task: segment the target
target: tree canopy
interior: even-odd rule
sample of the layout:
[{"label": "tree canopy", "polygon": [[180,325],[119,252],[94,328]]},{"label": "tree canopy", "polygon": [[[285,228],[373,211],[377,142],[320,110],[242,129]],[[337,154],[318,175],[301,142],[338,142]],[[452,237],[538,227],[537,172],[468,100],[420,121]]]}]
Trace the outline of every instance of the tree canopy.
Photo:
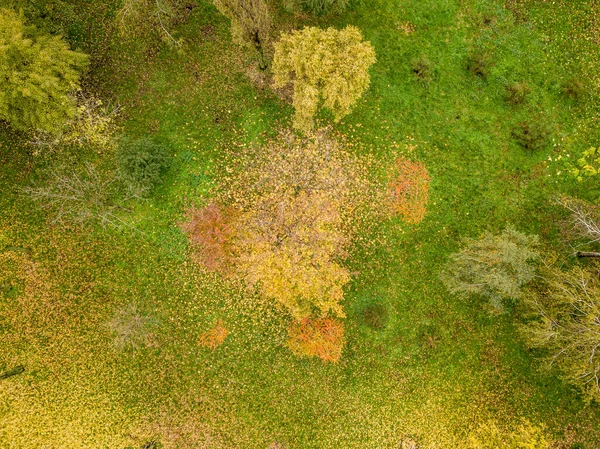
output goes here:
[{"label": "tree canopy", "polygon": [[40,130],[56,134],[66,122],[76,114],[76,104],[71,94],[80,88],[81,73],[88,63],[88,57],[82,53],[70,50],[68,44],[60,37],[38,33],[35,27],[25,25],[22,17],[12,10],[1,8],[0,13],[0,81],[0,119],[6,120],[16,130]]},{"label": "tree canopy", "polygon": [[321,104],[333,112],[336,121],[340,120],[349,113],[370,84],[368,69],[376,61],[374,49],[369,42],[364,42],[359,29],[351,25],[341,30],[330,28],[325,30],[314,27],[306,27],[300,31],[296,30],[289,34],[283,34],[279,42],[275,43],[275,53],[272,67],[275,87],[283,87],[289,84],[293,85],[293,104],[295,109],[294,126],[302,131],[310,131],[314,126],[314,116]]}]

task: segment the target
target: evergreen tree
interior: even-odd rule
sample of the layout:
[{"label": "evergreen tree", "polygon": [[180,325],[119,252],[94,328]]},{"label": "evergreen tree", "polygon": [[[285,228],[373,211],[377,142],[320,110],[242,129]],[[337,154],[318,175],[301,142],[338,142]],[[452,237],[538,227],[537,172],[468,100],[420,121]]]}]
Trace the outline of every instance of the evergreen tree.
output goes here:
[{"label": "evergreen tree", "polygon": [[0,119],[7,121],[14,128],[20,130],[40,130],[56,134],[66,122],[76,114],[76,104],[70,94],[79,89],[81,70],[87,65],[88,57],[82,53],[70,50],[68,45],[61,37],[41,34],[32,26],[25,26],[21,16],[12,10],[0,8]]}]

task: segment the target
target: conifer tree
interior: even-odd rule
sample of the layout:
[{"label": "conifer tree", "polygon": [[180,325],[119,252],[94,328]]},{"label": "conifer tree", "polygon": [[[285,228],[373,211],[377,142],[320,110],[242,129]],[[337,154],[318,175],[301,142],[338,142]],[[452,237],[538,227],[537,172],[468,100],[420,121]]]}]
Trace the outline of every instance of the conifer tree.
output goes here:
[{"label": "conifer tree", "polygon": [[82,69],[87,65],[88,57],[82,53],[70,50],[68,44],[60,37],[38,33],[35,27],[25,25],[21,16],[12,10],[1,8],[0,13],[0,119],[7,121],[14,128],[20,130],[39,130],[57,134],[66,122],[76,114],[76,106],[71,94],[80,88],[80,78]]}]

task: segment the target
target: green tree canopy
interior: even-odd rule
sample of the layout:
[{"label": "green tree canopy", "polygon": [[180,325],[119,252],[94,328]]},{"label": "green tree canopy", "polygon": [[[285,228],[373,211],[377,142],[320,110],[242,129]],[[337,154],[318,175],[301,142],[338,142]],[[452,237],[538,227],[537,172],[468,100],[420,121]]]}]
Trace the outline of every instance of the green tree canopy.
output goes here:
[{"label": "green tree canopy", "polygon": [[275,45],[275,51],[273,63],[274,83],[275,87],[283,87],[291,83],[293,87],[293,104],[296,110],[294,126],[304,131],[309,131],[314,127],[313,118],[320,104],[331,110],[337,122],[350,112],[352,108],[369,86],[370,81],[368,69],[376,61],[374,49],[369,42],[363,42],[361,34],[357,27],[349,26],[342,30],[331,28],[324,30],[314,27],[307,27],[302,30],[283,35]]},{"label": "green tree canopy", "polygon": [[14,128],[20,130],[41,130],[52,133],[58,132],[65,122],[74,116],[76,112],[75,100],[69,94],[79,89],[81,71],[87,65],[88,59],[87,55],[69,49],[69,45],[60,36],[52,36],[38,33],[35,27],[25,25],[21,16],[12,10],[0,8],[0,119],[5,120]]}]

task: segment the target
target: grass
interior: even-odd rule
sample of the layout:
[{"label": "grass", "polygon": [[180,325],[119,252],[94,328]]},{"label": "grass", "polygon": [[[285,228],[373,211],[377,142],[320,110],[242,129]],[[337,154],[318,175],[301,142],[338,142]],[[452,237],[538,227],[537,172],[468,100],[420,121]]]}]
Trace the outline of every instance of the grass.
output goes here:
[{"label": "grass", "polygon": [[[598,31],[588,13],[598,6],[593,1],[515,2],[519,19],[498,0],[353,0],[344,15],[316,20],[318,26],[355,24],[375,47],[378,61],[372,70],[372,84],[354,112],[335,128],[349,137],[354,149],[385,157],[396,151],[424,161],[432,178],[429,211],[422,224],[380,223],[369,232],[377,242],[356,247],[350,262],[357,275],[345,296],[347,342],[341,362],[334,365],[294,356],[286,347],[286,316],[274,306],[217,277],[201,273],[188,258],[186,240],[178,228],[185,206],[206,197],[215,182],[213,172],[224,147],[262,139],[264,134],[290,123],[291,106],[247,78],[248,57],[230,42],[227,23],[206,0],[199,1],[188,21],[175,30],[187,43],[182,51],[161,46],[155,54],[125,43],[111,45],[91,75],[98,90],[124,104],[123,133],[134,138],[150,135],[168,145],[175,161],[151,199],[134,204],[129,219],[137,230],[50,225],[44,216],[18,189],[45,178],[45,170],[63,156],[30,157],[20,137],[5,129],[0,134],[0,282],[16,286],[17,294],[0,294],[0,372],[22,364],[26,372],[0,381],[0,448],[62,447],[137,448],[155,440],[165,448],[210,447],[266,448],[276,441],[288,448],[396,448],[405,435],[430,448],[459,447],[474,424],[490,417],[509,423],[521,416],[546,425],[553,438],[594,448],[600,444],[599,405],[586,403],[554,374],[539,371],[535,358],[523,347],[515,328],[517,315],[489,316],[480,303],[448,295],[437,276],[448,255],[457,249],[462,237],[477,237],[484,231],[500,232],[510,222],[523,232],[539,234],[546,248],[556,247],[558,213],[548,199],[561,191],[597,199],[597,190],[548,176],[547,157],[562,150],[575,151],[596,143],[598,103],[594,90],[575,100],[563,95],[563,86],[577,72],[593,86],[599,74],[589,35]],[[118,351],[106,324],[132,303],[157,322],[151,343],[129,351]],[[510,133],[536,110],[553,132],[549,146],[533,154],[523,150]],[[229,332],[221,347],[207,349],[197,342],[219,319]],[[469,57],[476,52],[489,54],[493,62],[485,79],[468,71]],[[530,88],[523,105],[506,104],[506,84],[524,82]],[[412,62],[429,60],[436,73],[427,83],[416,82]],[[86,47],[85,27],[68,17],[75,41]],[[110,155],[81,153],[80,161],[110,160]],[[296,19],[282,12],[281,28],[288,29]],[[7,250],[1,243],[31,249],[31,253]]]}]

